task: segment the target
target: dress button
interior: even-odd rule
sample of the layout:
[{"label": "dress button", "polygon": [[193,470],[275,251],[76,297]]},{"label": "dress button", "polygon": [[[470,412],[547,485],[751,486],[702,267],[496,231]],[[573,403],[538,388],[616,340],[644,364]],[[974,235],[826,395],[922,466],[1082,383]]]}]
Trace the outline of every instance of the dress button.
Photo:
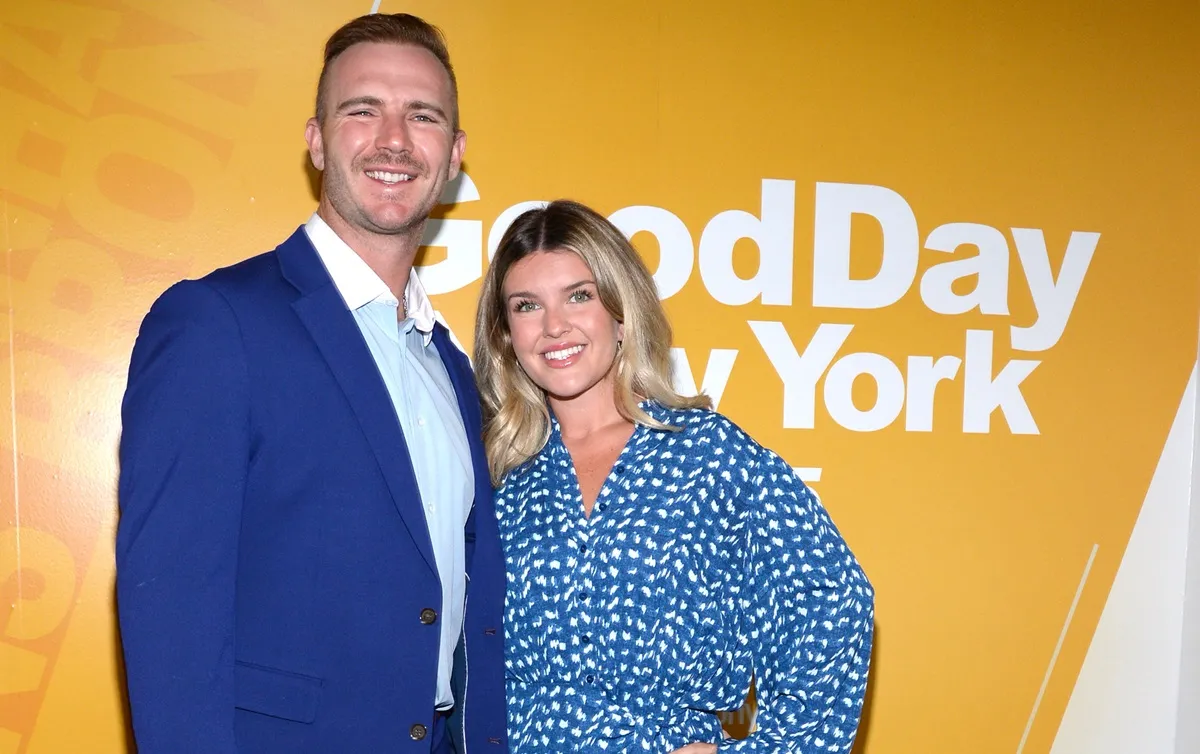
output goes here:
[{"label": "dress button", "polygon": [[424,739],[427,734],[427,730],[426,726],[420,723],[415,723],[410,728],[410,737],[414,740],[419,741]]},{"label": "dress button", "polygon": [[608,505],[607,503],[600,503],[598,507],[599,511],[603,511],[607,509]]},{"label": "dress button", "polygon": [[589,684],[594,683],[595,679],[594,675],[589,674],[585,678],[585,682]]},{"label": "dress button", "polygon": [[590,638],[588,635],[585,635],[581,636],[580,640],[582,644],[586,645],[590,643]]},{"label": "dress button", "polygon": [[587,546],[588,545],[584,544],[580,546],[580,552],[582,553],[586,553],[587,551]]},{"label": "dress button", "polygon": [[431,608],[424,608],[420,614],[420,622],[426,625],[430,625],[436,622],[438,616],[436,611]]},{"label": "dress button", "polygon": [[624,473],[625,469],[625,465],[623,464],[617,464],[615,468],[615,471],[619,474]]},{"label": "dress button", "polygon": [[580,600],[585,601],[589,600],[589,594],[586,592],[581,592],[579,595]]}]

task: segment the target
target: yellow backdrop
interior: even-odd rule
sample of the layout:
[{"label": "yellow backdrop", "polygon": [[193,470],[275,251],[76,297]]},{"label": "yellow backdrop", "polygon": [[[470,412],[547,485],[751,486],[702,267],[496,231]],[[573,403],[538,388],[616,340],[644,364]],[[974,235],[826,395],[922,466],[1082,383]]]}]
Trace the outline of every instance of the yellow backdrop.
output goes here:
[{"label": "yellow backdrop", "polygon": [[[1048,752],[1196,355],[1199,264],[1191,234],[1200,166],[1194,128],[1200,115],[1200,9],[1189,3],[692,1],[383,0],[382,10],[417,12],[447,30],[458,71],[468,152],[458,203],[440,210],[423,271],[438,308],[467,345],[486,250],[522,202],[574,196],[615,217],[648,258],[677,329],[681,385],[707,386],[724,411],[810,478],[878,588],[878,635],[859,752]],[[370,10],[370,0],[1,1],[0,13],[0,175],[5,249],[0,317],[0,594],[0,754],[126,751],[127,740],[112,604],[115,452],[124,371],[139,319],[166,285],[275,246],[314,208],[302,137],[325,36],[348,18]]]}]

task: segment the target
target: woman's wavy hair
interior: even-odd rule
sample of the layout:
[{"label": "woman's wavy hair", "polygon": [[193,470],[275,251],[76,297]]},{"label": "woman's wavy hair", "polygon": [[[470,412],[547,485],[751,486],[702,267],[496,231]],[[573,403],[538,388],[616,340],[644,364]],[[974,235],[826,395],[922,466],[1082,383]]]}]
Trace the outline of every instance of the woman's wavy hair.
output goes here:
[{"label": "woman's wavy hair", "polygon": [[675,429],[652,418],[638,404],[647,399],[672,408],[709,408],[712,401],[706,396],[685,397],[673,390],[670,354],[672,332],[651,274],[630,242],[610,221],[591,209],[575,201],[559,200],[521,214],[503,235],[482,285],[475,330],[474,366],[484,411],[484,439],[492,483],[499,485],[509,472],[538,453],[550,435],[550,417],[545,394],[523,371],[513,350],[502,286],[511,267],[521,259],[539,252],[575,253],[585,262],[595,279],[600,302],[616,321],[624,324],[624,336],[616,355],[614,368],[615,404],[622,417],[635,423],[663,430]]}]

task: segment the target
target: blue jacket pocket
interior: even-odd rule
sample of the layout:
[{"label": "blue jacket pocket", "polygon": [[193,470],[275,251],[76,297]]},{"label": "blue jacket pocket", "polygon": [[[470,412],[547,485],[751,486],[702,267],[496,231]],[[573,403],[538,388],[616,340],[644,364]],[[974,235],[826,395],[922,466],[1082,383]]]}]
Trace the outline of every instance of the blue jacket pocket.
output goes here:
[{"label": "blue jacket pocket", "polygon": [[235,665],[235,708],[301,723],[312,723],[315,719],[321,692],[322,680],[314,677],[238,661]]}]

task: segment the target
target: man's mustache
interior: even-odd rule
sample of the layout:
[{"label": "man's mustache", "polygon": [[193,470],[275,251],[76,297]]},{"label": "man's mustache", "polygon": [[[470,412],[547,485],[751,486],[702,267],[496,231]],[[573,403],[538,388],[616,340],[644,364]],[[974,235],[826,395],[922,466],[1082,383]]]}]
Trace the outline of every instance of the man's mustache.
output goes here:
[{"label": "man's mustache", "polygon": [[393,152],[381,151],[355,161],[358,169],[369,169],[375,167],[397,168],[417,176],[424,175],[426,167],[407,152]]}]

